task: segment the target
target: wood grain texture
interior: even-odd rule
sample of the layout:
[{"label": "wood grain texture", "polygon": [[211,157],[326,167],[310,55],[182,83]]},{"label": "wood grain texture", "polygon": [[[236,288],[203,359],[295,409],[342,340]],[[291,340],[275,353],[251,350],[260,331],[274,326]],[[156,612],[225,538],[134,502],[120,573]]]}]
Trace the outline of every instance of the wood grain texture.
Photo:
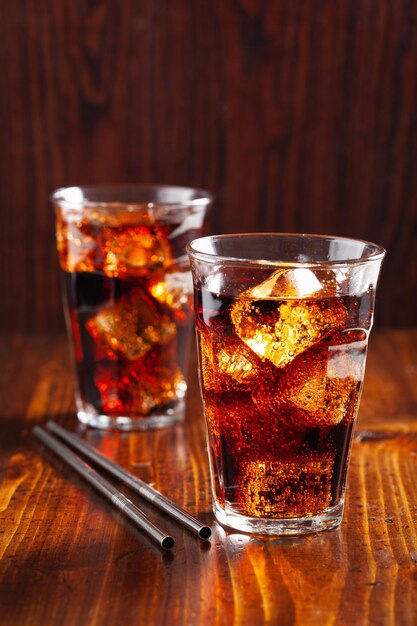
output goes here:
[{"label": "wood grain texture", "polygon": [[[211,544],[204,544],[143,502],[143,508],[178,540],[172,554],[163,554],[80,478],[29,434],[32,426],[52,418],[82,433],[93,445],[206,521],[212,523],[203,421],[194,363],[185,425],[147,433],[118,434],[79,429],[73,414],[72,390],[64,337],[10,337],[0,342],[0,358],[11,360],[1,379],[0,462],[0,612],[2,626],[74,626],[120,626],[204,626],[281,624],[288,626],[400,624],[414,626],[417,616],[417,331],[376,332],[372,339],[356,441],[353,447],[345,516],[340,529],[299,539],[265,539],[227,532],[214,523]],[[15,380],[11,394],[10,376]]]},{"label": "wood grain texture", "polygon": [[417,301],[412,293],[417,280],[417,264],[414,253],[417,231],[417,178],[414,173],[417,154],[417,38],[413,36],[417,20],[417,4],[408,0],[385,0],[304,2],[249,0],[194,0],[188,3],[181,0],[97,0],[86,2],[63,0],[0,1],[0,61],[2,72],[0,103],[0,203],[2,218],[0,254],[1,279],[0,288],[4,298],[2,328],[25,331],[59,329],[63,327],[54,241],[54,224],[47,196],[55,187],[71,184],[128,182],[158,182],[197,185],[213,190],[217,198],[210,229],[219,232],[266,230],[320,232],[365,238],[384,245],[390,252],[382,274],[377,320],[380,325],[414,325],[417,318]]}]

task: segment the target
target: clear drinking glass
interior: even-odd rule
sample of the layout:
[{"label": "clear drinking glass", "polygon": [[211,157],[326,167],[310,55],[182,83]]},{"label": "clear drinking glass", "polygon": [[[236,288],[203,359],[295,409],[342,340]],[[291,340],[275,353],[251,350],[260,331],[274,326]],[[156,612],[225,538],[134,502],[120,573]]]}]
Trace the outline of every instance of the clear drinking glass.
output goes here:
[{"label": "clear drinking glass", "polygon": [[372,243],[336,237],[289,234],[245,234],[206,237],[195,240],[188,246],[195,291],[195,308],[200,364],[200,380],[204,402],[215,516],[220,523],[238,530],[257,533],[296,535],[337,527],[342,520],[347,469],[354,426],[358,410],[364,374],[368,338],[373,319],[375,290],[385,250]]},{"label": "clear drinking glass", "polygon": [[67,326],[71,341],[76,373],[76,402],[78,418],[84,423],[98,428],[145,429],[166,426],[183,419],[188,355],[192,324],[192,281],[185,246],[193,238],[200,235],[206,210],[212,198],[209,193],[194,188],[159,186],[142,186],[71,187],[57,190],[52,195],[57,221],[57,244],[63,276]]}]

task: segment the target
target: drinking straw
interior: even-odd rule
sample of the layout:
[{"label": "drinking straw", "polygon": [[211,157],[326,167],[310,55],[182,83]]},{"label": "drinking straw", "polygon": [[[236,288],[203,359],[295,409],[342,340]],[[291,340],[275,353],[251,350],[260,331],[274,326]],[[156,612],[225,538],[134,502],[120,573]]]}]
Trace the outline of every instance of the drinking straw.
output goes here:
[{"label": "drinking straw", "polygon": [[37,426],[33,430],[35,436],[67,463],[110,501],[116,508],[120,510],[161,547],[167,550],[172,548],[175,542],[174,538],[168,535],[155,526],[129,499],[120,492],[109,482],[101,476],[78,456],[65,445],[61,443],[53,436]]},{"label": "drinking straw", "polygon": [[47,429],[62,438],[66,442],[93,461],[127,485],[142,497],[158,508],[166,513],[179,523],[187,528],[202,539],[207,540],[211,535],[211,528],[203,524],[158,491],[137,477],[110,460],[77,435],[68,431],[53,421],[48,421],[46,425]]}]

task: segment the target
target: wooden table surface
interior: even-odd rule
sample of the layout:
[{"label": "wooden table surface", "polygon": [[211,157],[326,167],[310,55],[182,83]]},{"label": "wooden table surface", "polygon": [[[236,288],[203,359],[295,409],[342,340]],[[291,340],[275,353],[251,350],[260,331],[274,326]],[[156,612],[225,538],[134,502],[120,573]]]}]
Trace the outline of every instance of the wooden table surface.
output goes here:
[{"label": "wooden table surface", "polygon": [[[213,522],[201,405],[195,375],[192,380],[185,425],[148,433],[129,434],[85,432],[86,440],[213,526],[212,542],[205,544],[158,513],[153,517],[177,539],[173,553],[166,553],[150,542],[77,475],[31,436],[31,427],[51,418],[74,430],[80,430],[75,419],[65,337],[11,336],[1,341],[0,502],[0,622],[2,626],[224,625],[354,625],[417,624],[417,330],[373,332],[360,417],[352,453],[344,521],[339,529],[298,539],[259,538],[226,531]],[[142,507],[153,516],[151,508]]]}]

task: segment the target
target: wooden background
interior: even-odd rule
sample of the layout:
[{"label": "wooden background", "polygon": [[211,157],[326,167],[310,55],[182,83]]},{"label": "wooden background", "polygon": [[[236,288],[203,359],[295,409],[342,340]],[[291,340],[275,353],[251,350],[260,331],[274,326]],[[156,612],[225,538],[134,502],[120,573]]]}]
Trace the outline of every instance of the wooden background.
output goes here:
[{"label": "wooden background", "polygon": [[417,318],[417,265],[414,253],[417,229],[417,36],[417,3],[409,0],[83,0],[0,0],[0,86],[1,328],[25,331],[57,330],[63,327],[54,241],[54,223],[47,197],[53,188],[74,183],[159,182],[203,186],[213,191],[217,198],[210,229],[217,232],[268,230],[321,232],[366,238],[382,244],[390,251],[382,275],[377,312],[378,324],[388,326],[415,325]]}]

